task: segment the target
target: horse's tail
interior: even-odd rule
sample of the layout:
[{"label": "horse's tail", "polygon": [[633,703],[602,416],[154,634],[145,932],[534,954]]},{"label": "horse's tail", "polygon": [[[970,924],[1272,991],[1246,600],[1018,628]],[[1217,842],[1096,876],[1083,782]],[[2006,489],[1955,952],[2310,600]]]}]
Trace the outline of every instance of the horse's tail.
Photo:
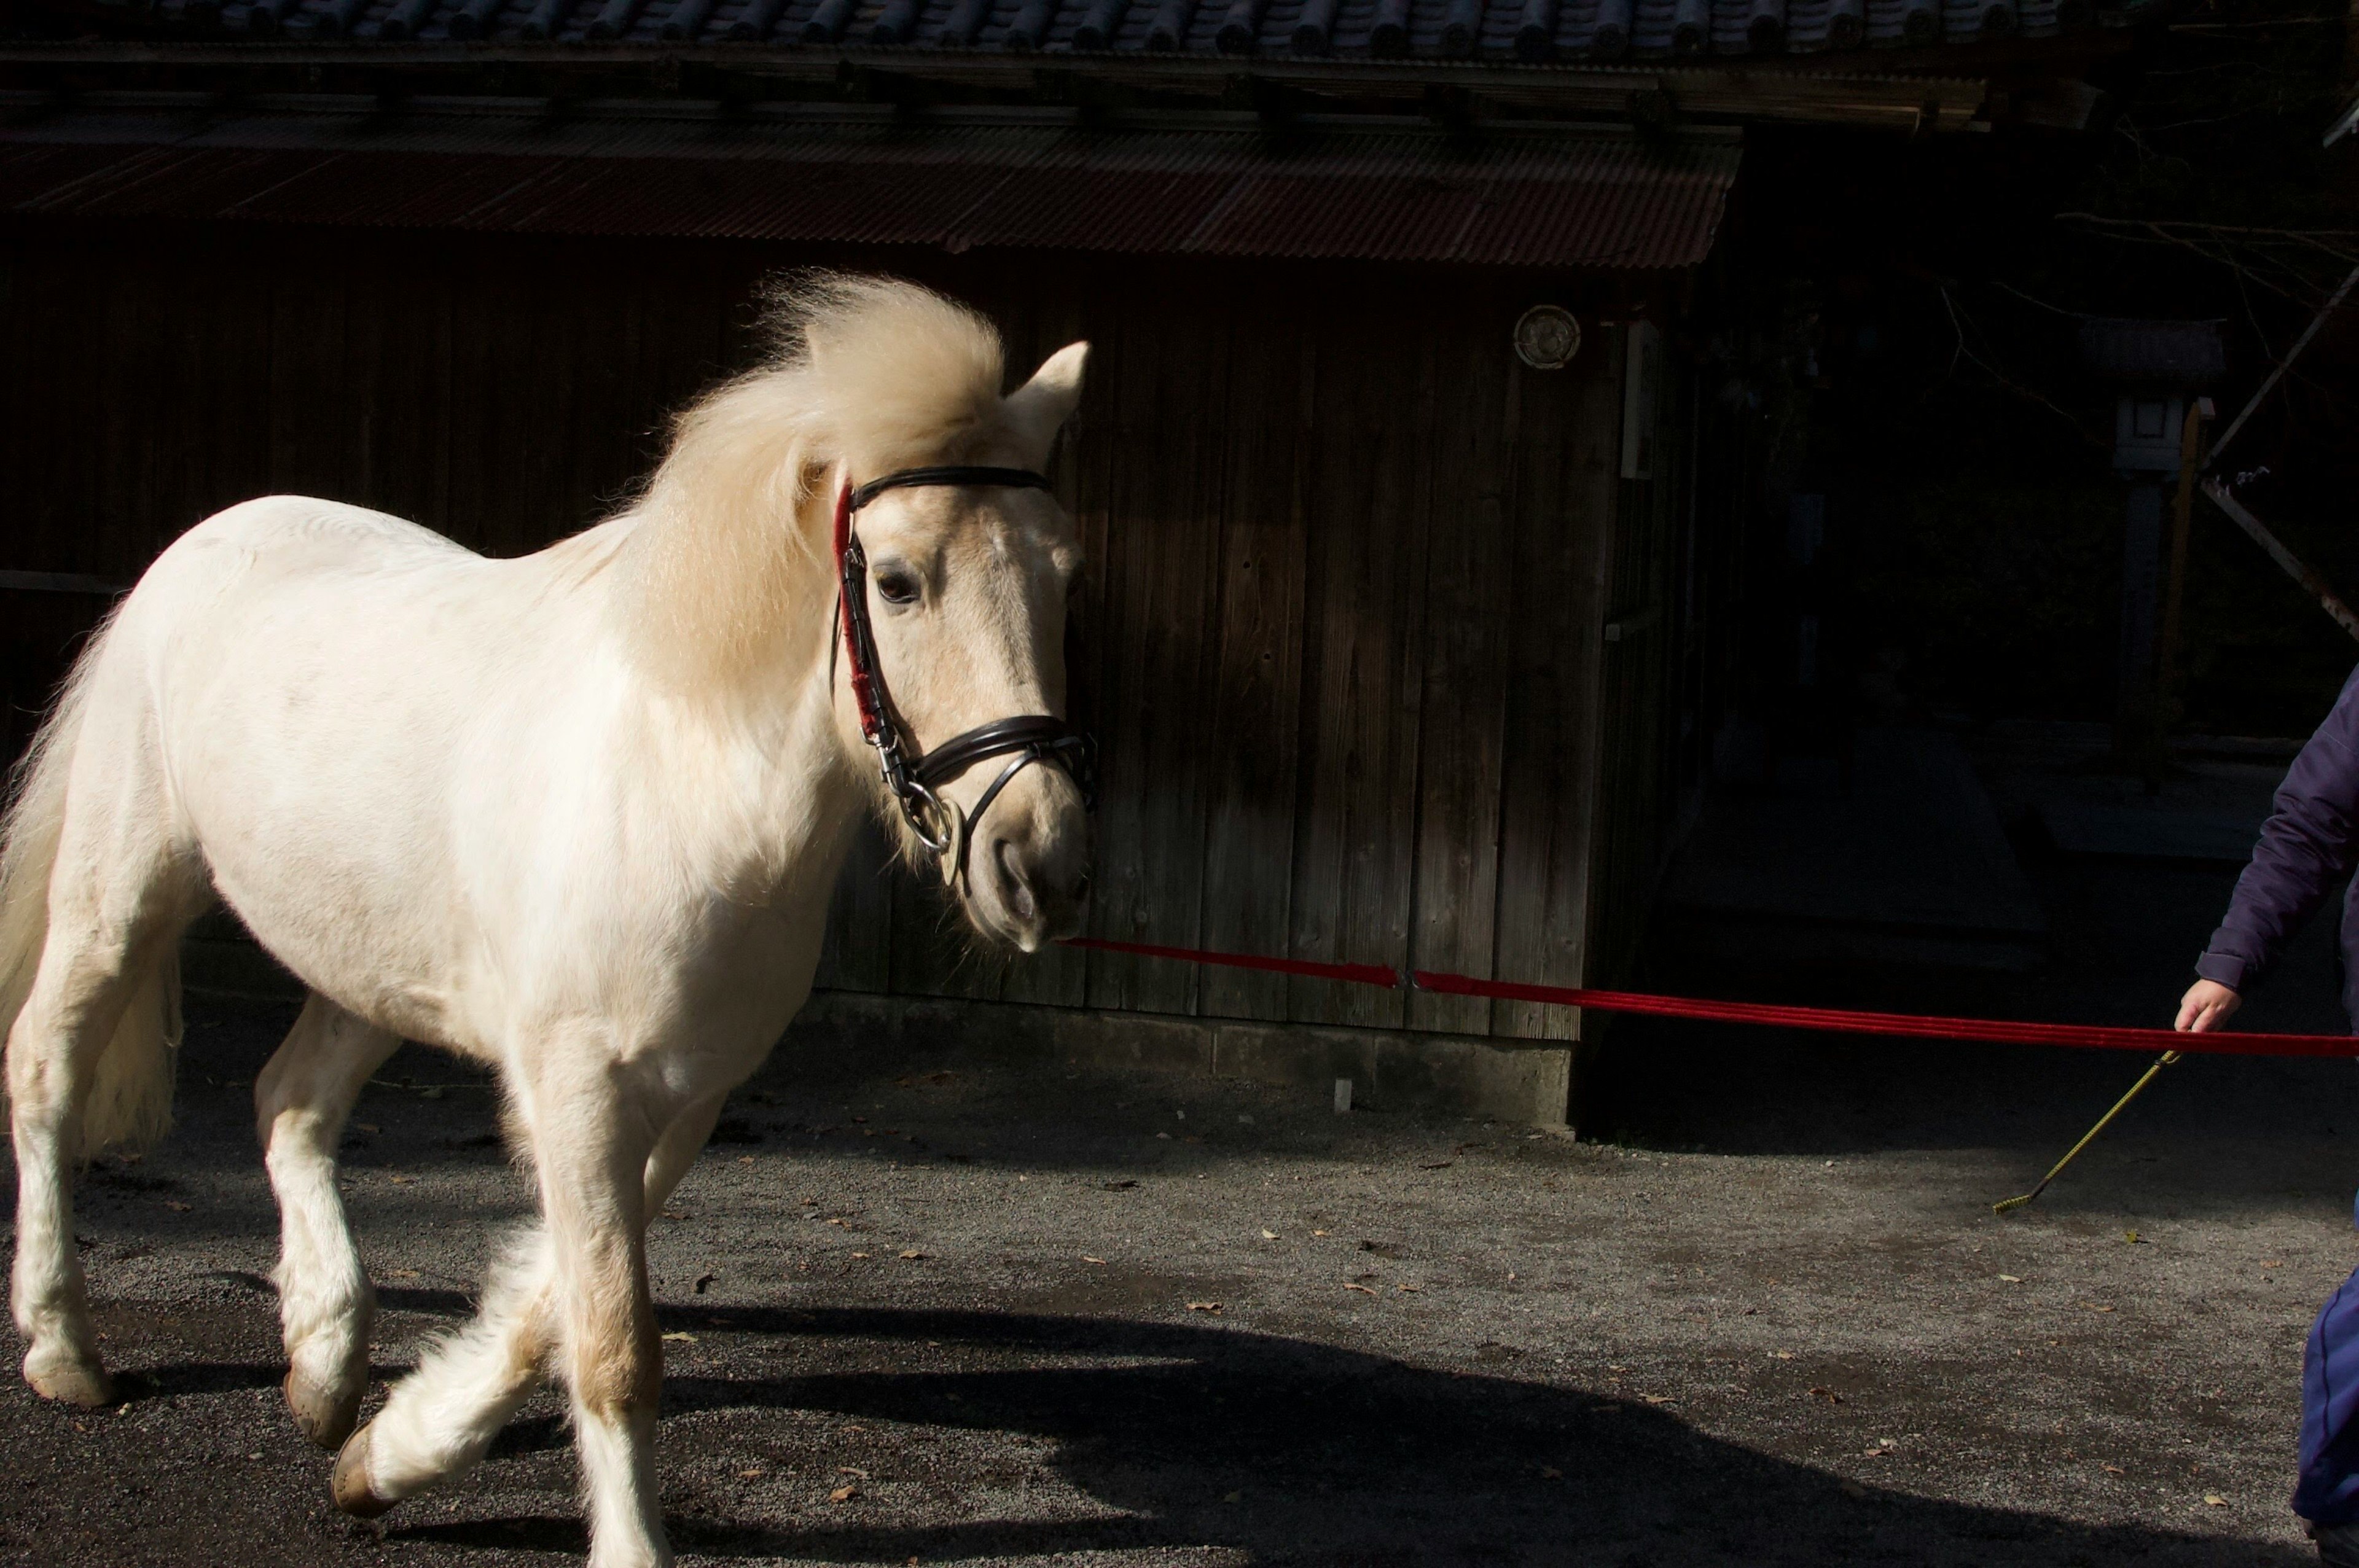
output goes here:
[{"label": "horse's tail", "polygon": [[[111,627],[102,628],[77,661],[49,717],[12,774],[5,814],[0,816],[0,1039],[7,1039],[32,987],[47,936],[49,895],[67,803],[68,783],[89,699],[93,673],[109,642]],[[98,1061],[82,1121],[80,1150],[85,1159],[114,1145],[143,1147],[158,1140],[169,1126],[175,1061],[181,1028],[177,947],[168,946],[161,961],[136,978],[121,1020]]]}]

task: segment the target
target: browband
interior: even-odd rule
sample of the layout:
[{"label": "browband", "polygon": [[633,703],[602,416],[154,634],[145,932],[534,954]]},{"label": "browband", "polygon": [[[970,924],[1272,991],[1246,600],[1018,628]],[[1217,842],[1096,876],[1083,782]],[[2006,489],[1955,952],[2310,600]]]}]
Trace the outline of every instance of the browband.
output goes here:
[{"label": "browband", "polygon": [[984,466],[942,465],[913,468],[892,472],[857,486],[851,492],[850,510],[855,514],[881,493],[897,488],[942,486],[995,486],[1045,490],[1053,488],[1047,476],[1029,470]]}]

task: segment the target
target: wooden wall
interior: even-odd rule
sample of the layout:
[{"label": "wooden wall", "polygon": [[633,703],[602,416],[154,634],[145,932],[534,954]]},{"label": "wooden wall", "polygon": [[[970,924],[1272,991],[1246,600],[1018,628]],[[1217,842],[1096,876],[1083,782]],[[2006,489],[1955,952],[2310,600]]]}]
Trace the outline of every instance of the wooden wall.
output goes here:
[{"label": "wooden wall", "polygon": [[[1178,265],[1114,258],[786,254],[762,246],[521,240],[231,227],[167,231],[21,227],[0,236],[0,470],[8,486],[0,568],[129,579],[175,534],[221,505],[267,491],[311,491],[414,516],[489,553],[526,552],[609,508],[651,460],[664,413],[748,353],[752,287],[766,269],[808,261],[892,265],[974,300],[999,319],[1020,362],[1086,335],[1098,348],[1079,431],[1057,476],[1089,539],[1074,674],[1077,713],[1099,731],[1106,773],[1091,929],[1102,936],[1580,983],[1625,957],[1661,832],[1673,762],[1663,716],[1676,683],[1685,489],[1618,478],[1624,333],[1597,328],[1571,368],[1536,373],[1514,359],[1509,327],[1535,299],[1581,305],[1565,280],[1344,266]],[[872,848],[854,856],[836,903],[823,985],[1234,1017],[1565,1039],[1577,1024],[1565,1010],[1398,993],[1063,950],[1016,961],[975,954],[935,892],[879,868]],[[15,748],[99,600],[0,591],[0,667]],[[1608,646],[1603,622],[1657,605],[1651,633]],[[1669,376],[1660,393],[1673,448],[1685,384]]]}]

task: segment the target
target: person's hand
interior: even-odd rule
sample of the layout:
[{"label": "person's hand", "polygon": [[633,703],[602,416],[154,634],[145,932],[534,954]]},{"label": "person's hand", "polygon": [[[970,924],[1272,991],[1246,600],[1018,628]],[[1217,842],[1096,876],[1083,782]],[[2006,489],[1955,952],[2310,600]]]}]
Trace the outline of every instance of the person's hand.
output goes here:
[{"label": "person's hand", "polygon": [[2208,1032],[2223,1026],[2241,1005],[2241,997],[2235,990],[2209,979],[2200,979],[2184,994],[2174,1028],[2181,1032]]}]

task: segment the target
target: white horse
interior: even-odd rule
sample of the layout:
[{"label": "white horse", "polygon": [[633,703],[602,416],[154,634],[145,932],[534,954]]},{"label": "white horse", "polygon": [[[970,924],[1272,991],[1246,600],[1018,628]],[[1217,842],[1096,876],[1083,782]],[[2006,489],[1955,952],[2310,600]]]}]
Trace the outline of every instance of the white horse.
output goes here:
[{"label": "white horse", "polygon": [[[779,292],[773,359],[690,407],[637,503],[588,531],[524,559],[485,560],[409,522],[321,500],[278,496],[236,505],[193,528],[159,557],[81,662],[19,774],[0,866],[0,995],[19,1191],[12,1307],[34,1390],[83,1406],[110,1400],[71,1234],[71,1184],[76,1161],[159,1135],[169,1115],[180,932],[217,895],[312,992],[255,1086],[257,1128],[283,1219],[280,1290],[289,1408],[307,1435],[336,1448],[335,1500],[365,1516],[466,1470],[546,1370],[569,1391],[597,1565],[669,1563],[651,1459],[661,1359],[644,1256],[644,1227],[705,1142],[725,1095],[756,1069],[810,992],[837,866],[863,811],[883,811],[916,858],[947,840],[954,894],[981,932],[1029,951],[1070,926],[1085,887],[1087,818],[1074,775],[1025,763],[1071,740],[1057,719],[1028,719],[1031,749],[996,776],[972,762],[888,791],[876,767],[1004,716],[1054,716],[1063,701],[1062,612],[1081,557],[1076,526],[1032,476],[1078,400],[1087,345],[1070,345],[1005,397],[1002,344],[987,321],[929,291],[892,280],[821,275]],[[497,1068],[512,1142],[532,1161],[542,1214],[488,1281],[477,1319],[433,1346],[359,1432],[373,1303],[338,1195],[334,1150],[363,1083],[405,1036]],[[851,579],[830,568],[831,512],[842,560],[850,487],[891,474],[899,487],[864,494]],[[857,631],[884,707],[863,735]],[[840,579],[853,583],[853,616],[832,614]]]}]

